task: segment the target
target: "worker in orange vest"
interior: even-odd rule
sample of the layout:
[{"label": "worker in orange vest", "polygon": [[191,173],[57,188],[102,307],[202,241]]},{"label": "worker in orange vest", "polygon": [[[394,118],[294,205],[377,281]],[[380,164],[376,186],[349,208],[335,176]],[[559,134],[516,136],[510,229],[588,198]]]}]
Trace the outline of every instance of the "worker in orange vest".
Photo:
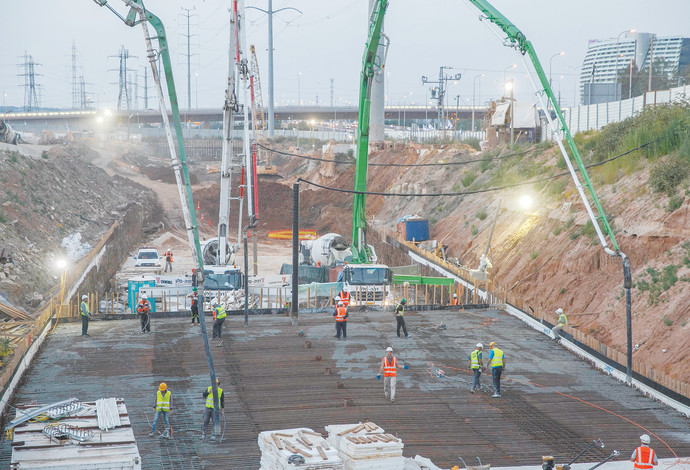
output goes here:
[{"label": "worker in orange vest", "polygon": [[168,273],[167,272],[169,267],[171,273],[172,271],[173,254],[171,249],[168,249],[165,253],[165,259],[166,263],[164,272]]},{"label": "worker in orange vest", "polygon": [[450,303],[454,306],[458,305],[458,298],[456,293],[453,294],[452,303]]},{"label": "worker in orange vest", "polygon": [[388,347],[379,369],[379,374],[377,375],[377,379],[381,378],[382,372],[384,376],[384,393],[386,399],[390,399],[391,403],[395,403],[397,366],[397,358],[393,354],[393,347]]},{"label": "worker in orange vest", "polygon": [[349,307],[350,297],[350,293],[343,290],[341,290],[338,294],[337,301],[342,302],[345,307]]},{"label": "worker in orange vest", "polygon": [[342,301],[339,301],[335,311],[333,315],[336,321],[336,333],[335,338],[340,339],[342,333],[343,340],[346,340],[347,335],[346,331],[347,321],[348,315],[347,308]]},{"label": "worker in orange vest", "polygon": [[655,451],[649,447],[650,441],[650,437],[647,433],[640,436],[640,446],[636,448],[632,455],[630,460],[634,463],[634,469],[643,470],[652,469],[654,465],[659,465]]}]

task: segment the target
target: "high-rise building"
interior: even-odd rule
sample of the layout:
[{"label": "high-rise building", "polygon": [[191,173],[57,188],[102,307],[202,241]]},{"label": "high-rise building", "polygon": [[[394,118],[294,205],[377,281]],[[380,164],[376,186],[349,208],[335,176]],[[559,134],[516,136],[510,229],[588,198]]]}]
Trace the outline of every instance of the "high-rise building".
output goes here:
[{"label": "high-rise building", "polygon": [[676,37],[658,37],[653,33],[631,32],[624,32],[616,38],[600,40],[590,40],[588,49],[581,68],[580,79],[580,93],[582,104],[593,104],[597,102],[612,101],[620,99],[620,85],[616,83],[617,71],[623,68],[630,67],[631,61],[638,70],[647,67],[650,60],[655,61],[659,58],[663,58],[669,70],[677,73],[684,67],[690,64],[690,38]]}]

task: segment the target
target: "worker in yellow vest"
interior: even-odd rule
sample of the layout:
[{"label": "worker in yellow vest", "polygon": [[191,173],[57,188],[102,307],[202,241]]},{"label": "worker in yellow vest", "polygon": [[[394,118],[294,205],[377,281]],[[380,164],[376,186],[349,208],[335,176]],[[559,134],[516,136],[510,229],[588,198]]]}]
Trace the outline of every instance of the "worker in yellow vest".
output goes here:
[{"label": "worker in yellow vest", "polygon": [[496,342],[491,342],[489,346],[491,350],[489,356],[489,367],[491,367],[494,390],[493,398],[500,398],[501,396],[500,384],[501,376],[506,364],[504,352],[498,348]]},{"label": "worker in yellow vest", "polygon": [[473,350],[469,356],[469,366],[474,375],[473,381],[470,392],[474,394],[476,390],[480,388],[480,379],[481,373],[485,370],[482,357],[483,345],[482,343],[477,343],[475,350]]},{"label": "worker in yellow vest", "polygon": [[80,311],[82,322],[82,336],[88,336],[88,327],[89,319],[92,317],[88,303],[88,295],[82,295],[82,301],[80,307]]},{"label": "worker in yellow vest", "polygon": [[343,340],[346,340],[347,335],[346,330],[348,314],[347,309],[344,305],[342,301],[339,301],[336,309],[333,315],[336,321],[336,334],[335,336],[339,341],[342,333]]},{"label": "worker in yellow vest", "polygon": [[[214,408],[212,388],[210,385],[202,395],[206,400],[203,418],[202,433],[202,439],[205,439],[209,422],[213,422],[213,414]],[[224,395],[223,390],[220,386],[220,380],[216,379],[219,403],[221,412],[224,410]],[[215,436],[211,435],[211,440],[215,440]]]},{"label": "worker in yellow vest", "polygon": [[213,328],[212,339],[218,338],[220,340],[217,345],[218,347],[222,346],[223,342],[222,337],[222,327],[224,322],[227,315],[225,308],[220,302],[216,301],[214,305],[214,320]]},{"label": "worker in yellow vest", "polygon": [[647,433],[640,436],[640,446],[636,448],[631,457],[631,461],[634,462],[634,470],[648,470],[659,464],[655,451],[649,447],[650,441],[650,437]]},{"label": "worker in yellow vest", "polygon": [[148,436],[152,438],[155,434],[158,421],[161,414],[163,415],[164,421],[166,428],[162,436],[163,438],[171,438],[171,429],[169,415],[172,405],[171,391],[167,389],[167,383],[161,383],[156,393],[155,412],[151,431]]},{"label": "worker in yellow vest", "polygon": [[558,308],[555,312],[558,316],[558,320],[557,325],[552,328],[553,338],[554,342],[560,342],[561,338],[560,334],[564,326],[568,324],[567,318],[562,308]]}]

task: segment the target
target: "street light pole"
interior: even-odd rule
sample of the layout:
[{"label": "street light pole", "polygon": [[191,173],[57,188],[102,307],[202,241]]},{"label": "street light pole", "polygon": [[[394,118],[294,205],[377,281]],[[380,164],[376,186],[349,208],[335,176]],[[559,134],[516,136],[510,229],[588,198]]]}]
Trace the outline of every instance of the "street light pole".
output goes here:
[{"label": "street light pole", "polygon": [[633,57],[635,56],[631,56],[630,62],[629,81],[629,100],[632,96],[632,75],[633,61]]},{"label": "street light pole", "polygon": [[552,61],[554,57],[566,55],[565,54],[564,50],[560,52],[552,55],[549,62],[549,84],[551,88],[553,88],[552,81]]},{"label": "street light pole", "polygon": [[512,78],[509,83],[510,95],[510,145],[512,149],[514,146],[514,82]]},{"label": "street light pole", "polygon": [[[620,38],[622,34],[629,33],[633,33],[637,30],[633,29],[629,29],[631,30],[626,30],[619,33],[617,37],[616,50],[615,72],[614,73],[614,83],[616,87],[613,92],[617,93],[618,75],[618,60],[620,56],[619,45]],[[622,92],[619,96],[619,101],[622,100]],[[591,96],[591,89],[590,94]]]},{"label": "street light pole", "polygon": [[472,121],[471,126],[473,133],[475,130],[475,99],[476,83],[477,79],[485,76],[485,74],[481,74],[476,76],[475,77],[473,83],[472,107]]},{"label": "street light pole", "polygon": [[301,107],[301,85],[300,80],[301,76],[301,72],[298,72],[297,80],[298,86],[298,98],[297,103],[298,107]]},{"label": "street light pole", "polygon": [[506,77],[507,71],[511,68],[516,68],[517,66],[517,64],[512,64],[504,69],[504,75],[503,82],[504,84],[507,83],[507,79]]}]

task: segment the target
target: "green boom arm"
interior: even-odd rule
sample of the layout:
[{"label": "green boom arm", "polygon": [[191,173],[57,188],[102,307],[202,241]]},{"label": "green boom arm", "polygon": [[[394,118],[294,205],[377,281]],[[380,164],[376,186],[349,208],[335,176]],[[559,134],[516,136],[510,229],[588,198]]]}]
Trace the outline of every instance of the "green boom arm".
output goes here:
[{"label": "green boom arm", "polygon": [[375,72],[375,62],[377,50],[379,46],[384,15],[388,4],[388,0],[378,0],[375,4],[371,15],[369,32],[363,59],[363,66],[360,79],[359,108],[357,135],[357,147],[355,173],[354,190],[359,192],[354,194],[352,228],[352,263],[366,263],[371,262],[372,255],[366,241],[366,202],[367,178],[368,154],[371,95],[371,87]]},{"label": "green boom arm", "polygon": [[[604,213],[603,209],[595,192],[578,150],[574,142],[561,110],[554,95],[549,82],[539,61],[535,50],[531,43],[517,27],[485,0],[467,0],[486,15],[487,19],[502,29],[507,35],[509,40],[523,55],[528,54],[545,92],[557,115],[563,133],[579,170],[583,177],[585,185],[591,196],[598,213],[597,219],[603,226],[610,239],[615,251],[619,250],[614,234]],[[606,250],[607,245],[598,229],[601,241]]]}]

